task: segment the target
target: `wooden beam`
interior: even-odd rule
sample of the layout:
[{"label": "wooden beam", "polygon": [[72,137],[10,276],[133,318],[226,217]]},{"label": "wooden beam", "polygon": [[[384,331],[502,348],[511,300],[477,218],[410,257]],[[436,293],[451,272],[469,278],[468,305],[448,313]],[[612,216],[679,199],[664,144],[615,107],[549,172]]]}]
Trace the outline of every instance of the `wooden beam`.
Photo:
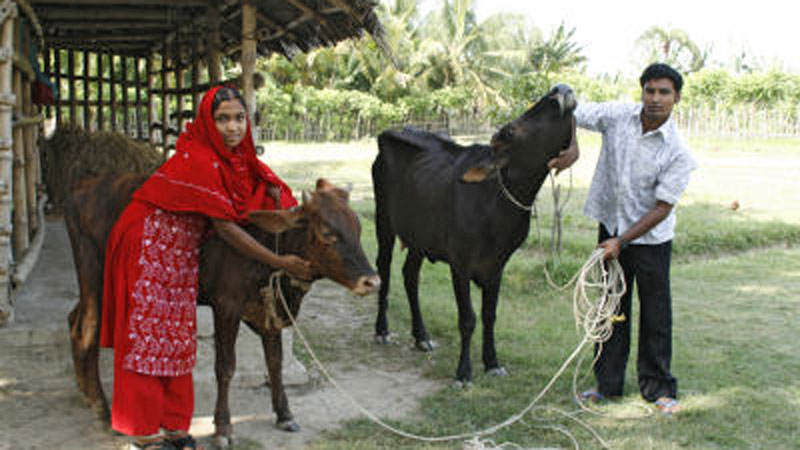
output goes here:
[{"label": "wooden beam", "polygon": [[77,125],[76,101],[75,70],[75,54],[73,50],[68,50],[67,54],[68,56],[68,81],[69,103],[70,124],[74,126]]},{"label": "wooden beam", "polygon": [[89,106],[89,82],[88,80],[90,68],[90,60],[88,51],[84,51],[83,55],[83,121],[84,129],[88,131],[91,129],[91,122]]},{"label": "wooden beam", "polygon": [[117,34],[84,33],[82,34],[75,34],[52,36],[47,36],[48,42],[68,43],[73,42],[90,42],[94,41],[111,42],[149,41],[159,40],[163,37],[163,33],[149,33],[145,34],[139,33]]},{"label": "wooden beam", "polygon": [[75,20],[104,21],[129,21],[135,17],[137,21],[148,22],[159,22],[173,24],[177,24],[183,19],[180,14],[175,14],[173,10],[167,9],[159,9],[136,7],[112,7],[108,8],[104,7],[94,8],[88,7],[82,8],[66,7],[53,7],[42,9],[40,15],[42,22],[46,24],[52,21]]},{"label": "wooden beam", "polygon": [[186,8],[191,7],[201,7],[206,6],[208,0],[170,0],[166,1],[162,0],[107,0],[103,1],[93,0],[28,0],[33,5],[41,5],[94,6],[100,5],[117,7],[122,6],[162,6]]}]

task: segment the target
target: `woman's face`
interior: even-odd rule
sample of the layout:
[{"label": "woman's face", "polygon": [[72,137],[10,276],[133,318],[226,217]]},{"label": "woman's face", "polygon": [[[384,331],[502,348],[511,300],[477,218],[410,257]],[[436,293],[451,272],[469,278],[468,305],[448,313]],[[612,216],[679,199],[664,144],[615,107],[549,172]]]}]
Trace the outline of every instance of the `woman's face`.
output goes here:
[{"label": "woman's face", "polygon": [[218,106],[213,115],[216,127],[222,137],[227,148],[232,149],[241,143],[245,136],[247,129],[246,111],[241,103],[238,99],[223,100]]}]

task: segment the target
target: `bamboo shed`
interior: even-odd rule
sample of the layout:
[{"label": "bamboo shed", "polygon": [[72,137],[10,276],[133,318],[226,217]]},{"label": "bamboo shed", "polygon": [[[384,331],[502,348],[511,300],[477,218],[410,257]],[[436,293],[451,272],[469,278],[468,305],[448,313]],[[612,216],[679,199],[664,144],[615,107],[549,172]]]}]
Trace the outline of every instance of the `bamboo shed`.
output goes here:
[{"label": "bamboo shed", "polygon": [[[256,57],[278,53],[290,56],[368,33],[389,54],[375,11],[376,0],[0,0],[0,23],[2,27],[2,46],[0,50],[0,326],[12,319],[14,289],[22,284],[35,263],[43,237],[43,207],[47,200],[42,187],[41,161],[37,144],[45,123],[54,122],[55,128],[68,125],[88,131],[114,131],[155,146],[166,155],[170,137],[178,132],[194,111],[202,93],[214,84],[237,81],[252,114],[256,109],[254,80]],[[239,80],[224,80],[222,65],[236,63],[242,68]]]}]

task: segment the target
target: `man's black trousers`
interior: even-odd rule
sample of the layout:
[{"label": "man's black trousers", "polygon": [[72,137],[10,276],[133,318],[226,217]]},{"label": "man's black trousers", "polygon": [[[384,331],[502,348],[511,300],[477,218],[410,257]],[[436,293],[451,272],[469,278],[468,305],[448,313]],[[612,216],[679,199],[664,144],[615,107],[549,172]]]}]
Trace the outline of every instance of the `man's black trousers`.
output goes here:
[{"label": "man's black trousers", "polygon": [[[638,381],[641,394],[648,401],[652,402],[661,397],[677,398],[677,381],[670,372],[672,352],[672,315],[670,281],[670,270],[672,241],[655,245],[630,245],[621,251],[619,260],[624,272],[627,290],[621,300],[620,315],[623,320],[615,322],[612,337],[602,345],[602,351],[594,366],[599,392],[606,396],[622,396],[625,372],[630,349],[632,294],[635,285],[640,300],[637,366]],[[599,243],[612,237],[601,223],[599,233]]]}]

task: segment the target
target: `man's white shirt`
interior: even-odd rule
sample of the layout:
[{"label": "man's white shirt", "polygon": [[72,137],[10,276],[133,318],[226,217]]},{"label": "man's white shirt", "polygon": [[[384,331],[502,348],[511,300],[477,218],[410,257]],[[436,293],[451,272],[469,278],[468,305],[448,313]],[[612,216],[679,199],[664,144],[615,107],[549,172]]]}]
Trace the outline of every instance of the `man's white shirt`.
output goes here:
[{"label": "man's white shirt", "polygon": [[[606,102],[602,103],[580,103],[575,112],[577,126],[602,133],[602,146],[584,209],[586,215],[602,223],[612,235],[624,233],[653,208],[658,200],[675,205],[687,186],[692,172],[697,165],[671,117],[658,129],[642,134],[641,103]],[[674,208],[670,215],[645,234],[631,243],[637,244],[659,244],[673,239],[676,220]]]}]

